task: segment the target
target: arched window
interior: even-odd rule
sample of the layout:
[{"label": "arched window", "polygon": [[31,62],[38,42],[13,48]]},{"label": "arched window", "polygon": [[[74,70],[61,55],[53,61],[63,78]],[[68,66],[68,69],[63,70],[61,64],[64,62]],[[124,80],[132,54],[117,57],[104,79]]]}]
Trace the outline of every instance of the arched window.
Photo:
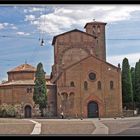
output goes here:
[{"label": "arched window", "polygon": [[32,93],[32,88],[29,88],[29,92]]},{"label": "arched window", "polygon": [[27,88],[27,93],[29,93],[29,88]]},{"label": "arched window", "polygon": [[27,88],[27,93],[32,93],[32,88]]},{"label": "arched window", "polygon": [[87,81],[84,81],[84,90],[88,90],[88,85]]},{"label": "arched window", "polygon": [[110,81],[110,89],[114,89],[114,85],[113,81]]},{"label": "arched window", "polygon": [[93,26],[93,34],[96,34],[96,29],[95,28],[97,27]]},{"label": "arched window", "polygon": [[99,90],[103,89],[102,88],[101,85],[101,81],[98,81],[97,85]]},{"label": "arched window", "polygon": [[61,92],[62,98],[62,100],[67,100],[68,96],[69,95],[65,92],[63,92],[62,94]]},{"label": "arched window", "polygon": [[97,32],[100,33],[101,31],[100,30],[100,26],[97,27]]},{"label": "arched window", "polygon": [[70,84],[71,87],[75,87],[73,80]]}]

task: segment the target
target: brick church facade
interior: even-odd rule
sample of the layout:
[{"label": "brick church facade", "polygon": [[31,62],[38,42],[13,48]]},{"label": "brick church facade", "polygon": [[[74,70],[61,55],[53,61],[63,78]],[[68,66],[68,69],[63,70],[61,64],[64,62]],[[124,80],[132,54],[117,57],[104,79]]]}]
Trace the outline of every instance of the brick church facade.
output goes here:
[{"label": "brick church facade", "polygon": [[[106,52],[105,27],[106,23],[94,21],[95,22],[90,22],[85,25],[85,32],[75,29],[56,36],[53,39],[52,44],[54,48],[54,64],[52,67],[52,71],[51,76],[46,76],[46,82],[48,97],[48,107],[47,109],[51,116],[59,116],[63,112],[64,116],[69,117],[82,117],[86,118],[103,117],[107,117],[122,116],[122,104],[121,81],[121,70],[119,66],[117,67],[107,62],[106,61]],[[23,64],[12,70],[8,72],[8,81],[0,85],[0,104],[6,103],[9,104],[16,104],[18,103],[23,105],[22,110],[22,114],[24,118],[30,109],[31,116],[35,116],[36,112],[35,105],[32,99],[34,83],[34,79],[36,68],[35,68],[28,64]]]}]

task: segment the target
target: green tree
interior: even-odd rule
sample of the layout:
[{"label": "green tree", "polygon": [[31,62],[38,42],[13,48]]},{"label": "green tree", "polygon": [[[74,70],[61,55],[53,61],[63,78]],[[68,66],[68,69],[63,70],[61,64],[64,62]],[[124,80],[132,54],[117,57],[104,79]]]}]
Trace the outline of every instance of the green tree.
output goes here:
[{"label": "green tree", "polygon": [[130,69],[129,62],[127,58],[125,58],[123,59],[122,68],[122,96],[123,104],[130,103],[132,103],[133,97],[132,99],[133,96],[132,83]]},{"label": "green tree", "polygon": [[136,102],[140,102],[140,59],[137,63],[136,61],[135,70],[135,100]]},{"label": "green tree", "polygon": [[130,69],[131,73],[132,84],[133,94],[133,101],[137,101],[135,99],[135,68],[133,67],[131,67],[131,71]]},{"label": "green tree", "polygon": [[45,109],[47,105],[47,90],[46,86],[45,73],[43,69],[43,67],[42,63],[39,63],[37,66],[37,70],[35,74],[35,82],[34,80],[35,84],[34,89],[33,99],[35,103],[35,104],[39,104],[39,108],[41,112],[41,116],[44,116],[43,111],[44,107]]}]

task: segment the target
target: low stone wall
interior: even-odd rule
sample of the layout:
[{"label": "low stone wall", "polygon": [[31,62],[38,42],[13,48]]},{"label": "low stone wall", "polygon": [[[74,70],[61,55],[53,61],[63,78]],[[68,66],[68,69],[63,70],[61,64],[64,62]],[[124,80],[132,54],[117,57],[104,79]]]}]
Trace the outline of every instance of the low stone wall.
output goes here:
[{"label": "low stone wall", "polygon": [[126,117],[131,117],[136,115],[138,114],[134,114],[134,110],[123,110],[123,116]]}]

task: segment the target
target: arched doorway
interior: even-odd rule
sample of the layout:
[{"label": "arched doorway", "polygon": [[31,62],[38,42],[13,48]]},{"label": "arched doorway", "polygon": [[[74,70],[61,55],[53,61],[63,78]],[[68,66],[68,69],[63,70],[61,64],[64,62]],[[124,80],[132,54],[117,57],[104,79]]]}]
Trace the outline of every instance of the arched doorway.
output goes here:
[{"label": "arched doorway", "polygon": [[88,103],[88,118],[95,118],[99,117],[99,113],[98,104],[96,102],[92,101]]},{"label": "arched doorway", "polygon": [[32,111],[31,106],[27,105],[26,107],[25,105],[25,118],[31,118],[32,116]]}]

